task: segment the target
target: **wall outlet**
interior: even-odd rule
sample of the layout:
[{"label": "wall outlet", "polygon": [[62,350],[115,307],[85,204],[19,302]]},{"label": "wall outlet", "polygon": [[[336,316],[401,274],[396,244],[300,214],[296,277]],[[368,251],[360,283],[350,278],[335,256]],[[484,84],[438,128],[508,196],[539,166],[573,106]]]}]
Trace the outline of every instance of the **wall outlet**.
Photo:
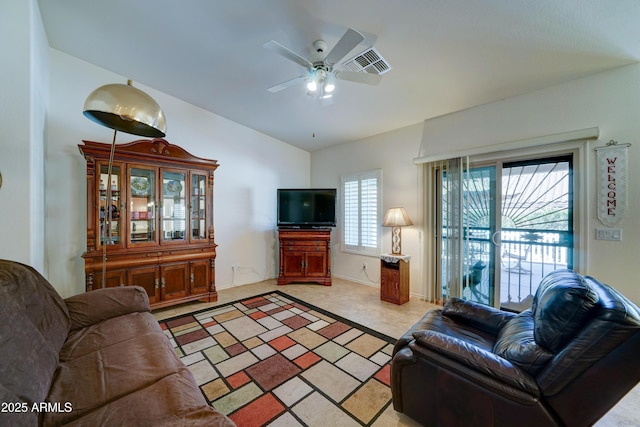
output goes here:
[{"label": "wall outlet", "polygon": [[367,270],[368,266],[367,267],[367,263],[363,262],[362,265],[362,270]]},{"label": "wall outlet", "polygon": [[230,267],[232,267],[232,271],[234,271],[234,272],[239,270],[240,267],[238,266],[240,265],[234,264]]},{"label": "wall outlet", "polygon": [[600,240],[621,241],[622,239],[622,230],[618,228],[608,228],[604,229],[598,228],[600,229],[596,229],[596,240]]}]

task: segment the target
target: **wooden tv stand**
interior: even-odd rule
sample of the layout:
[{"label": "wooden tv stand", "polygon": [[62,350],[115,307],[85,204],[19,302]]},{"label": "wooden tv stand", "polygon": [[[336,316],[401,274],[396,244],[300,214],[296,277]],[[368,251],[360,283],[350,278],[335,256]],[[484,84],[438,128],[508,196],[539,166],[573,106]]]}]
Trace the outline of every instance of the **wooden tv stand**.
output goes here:
[{"label": "wooden tv stand", "polygon": [[330,254],[330,228],[279,228],[279,274],[277,284],[282,285],[293,283],[316,283],[327,286],[331,286]]}]

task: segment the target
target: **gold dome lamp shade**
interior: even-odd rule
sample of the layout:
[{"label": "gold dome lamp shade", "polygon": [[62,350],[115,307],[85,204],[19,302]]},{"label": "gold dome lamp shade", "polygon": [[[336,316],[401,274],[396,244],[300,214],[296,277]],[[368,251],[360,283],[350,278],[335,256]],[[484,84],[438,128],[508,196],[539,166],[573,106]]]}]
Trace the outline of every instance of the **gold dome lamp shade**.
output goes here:
[{"label": "gold dome lamp shade", "polygon": [[85,102],[83,112],[86,117],[99,124],[115,130],[141,136],[158,138],[166,136],[166,121],[163,111],[155,100],[144,92],[132,86],[130,80],[127,84],[108,84],[95,89],[87,98]]}]

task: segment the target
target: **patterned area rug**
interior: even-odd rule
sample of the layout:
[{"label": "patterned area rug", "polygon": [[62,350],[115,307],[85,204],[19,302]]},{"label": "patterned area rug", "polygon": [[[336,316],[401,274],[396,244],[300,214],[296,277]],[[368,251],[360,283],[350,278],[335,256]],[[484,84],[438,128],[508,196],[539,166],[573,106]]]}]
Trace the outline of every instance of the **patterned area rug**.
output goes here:
[{"label": "patterned area rug", "polygon": [[391,403],[390,380],[390,362],[394,339],[371,330],[279,292],[274,292],[222,306],[161,321],[160,325],[171,340],[178,354],[194,375],[204,395],[217,410],[226,414],[240,427],[257,426],[367,426],[372,424]]}]

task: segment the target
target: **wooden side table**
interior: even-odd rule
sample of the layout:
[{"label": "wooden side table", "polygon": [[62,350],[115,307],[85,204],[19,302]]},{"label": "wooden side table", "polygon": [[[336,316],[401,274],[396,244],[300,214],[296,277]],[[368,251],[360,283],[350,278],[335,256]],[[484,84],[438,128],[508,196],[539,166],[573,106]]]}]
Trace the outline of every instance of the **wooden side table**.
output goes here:
[{"label": "wooden side table", "polygon": [[381,256],[380,296],[381,300],[401,305],[409,301],[410,277],[410,256],[404,255],[395,255],[385,254]]}]

